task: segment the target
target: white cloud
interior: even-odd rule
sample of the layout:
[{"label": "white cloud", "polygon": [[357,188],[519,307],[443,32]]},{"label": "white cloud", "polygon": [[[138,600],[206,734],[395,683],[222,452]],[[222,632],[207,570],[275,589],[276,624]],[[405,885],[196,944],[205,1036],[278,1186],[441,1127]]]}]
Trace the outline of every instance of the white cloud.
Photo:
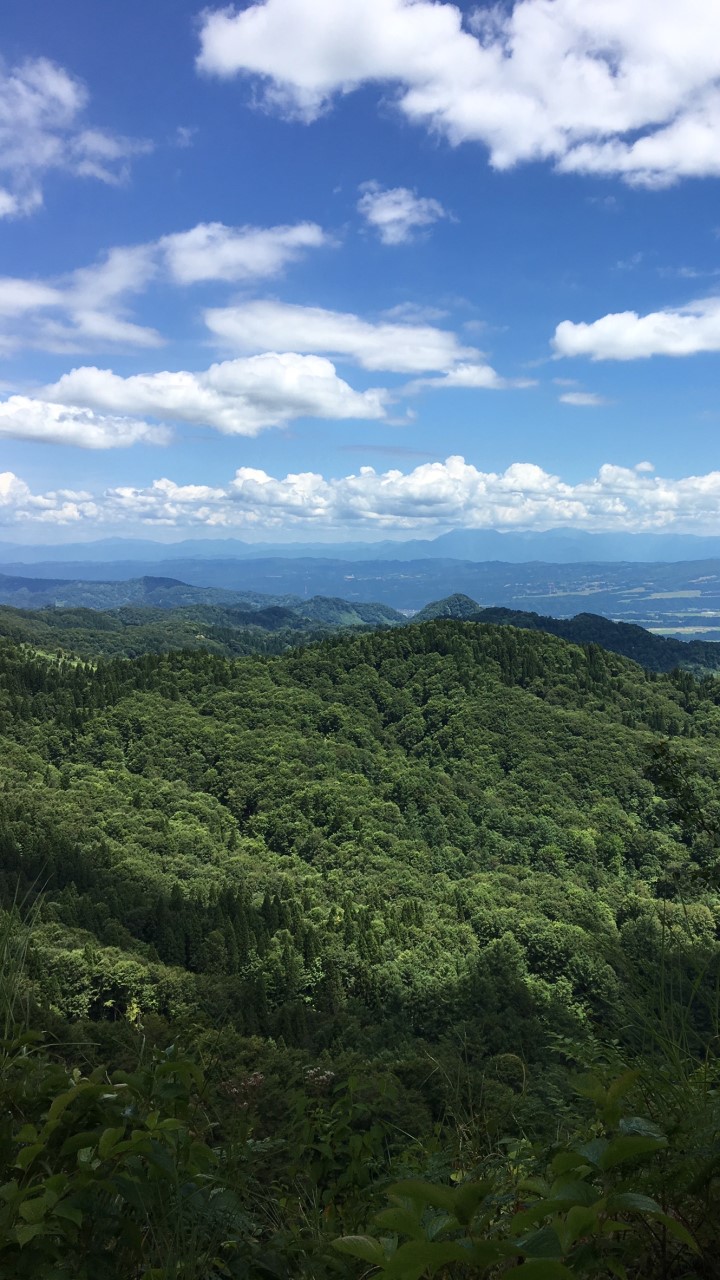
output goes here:
[{"label": "white cloud", "polygon": [[512,379],[502,377],[490,366],[486,364],[465,362],[456,365],[446,373],[438,376],[418,379],[408,385],[407,390],[411,391],[420,390],[426,387],[433,388],[450,388],[496,390],[512,388],[521,389],[529,388],[537,385],[535,380],[526,378]]},{"label": "white cloud", "polygon": [[332,478],[311,471],[276,477],[256,468],[240,467],[227,485],[179,484],[165,477],[146,486],[116,486],[99,495],[69,494],[32,495],[27,485],[11,473],[0,476],[0,523],[42,520],[91,521],[93,527],[127,528],[160,525],[181,529],[194,528],[303,531],[379,529],[435,532],[449,527],[515,529],[539,529],[564,526],[593,530],[715,531],[720,517],[720,472],[677,478],[657,477],[648,462],[631,469],[605,464],[594,477],[572,484],[532,463],[514,463],[503,472],[484,472],[455,455],[442,462],[423,463],[406,472],[396,469],[380,472],[366,465],[353,474]]},{"label": "white cloud", "polygon": [[30,214],[43,203],[43,182],[48,173],[55,171],[115,184],[126,180],[129,159],[152,149],[148,142],[124,137],[83,124],[88,95],[85,85],[63,68],[44,58],[30,58],[13,67],[0,66],[0,217],[16,217]]},{"label": "white cloud", "polygon": [[310,223],[266,228],[230,226],[202,223],[186,232],[171,234],[151,243],[112,248],[96,263],[46,281],[8,277],[0,279],[0,352],[9,353],[24,345],[62,353],[104,350],[118,345],[126,347],[157,347],[164,343],[156,329],[136,324],[127,313],[127,297],[144,291],[153,279],[169,279],[180,285],[212,280],[236,281],[274,276],[308,249],[333,243],[321,227]]},{"label": "white cloud", "polygon": [[582,391],[569,391],[559,396],[560,403],[576,407],[600,407],[605,405],[609,402],[603,397],[597,393]]},{"label": "white cloud", "polygon": [[25,396],[15,395],[0,403],[0,437],[98,449],[130,446],[136,443],[167,444],[170,439],[170,432],[166,427],[123,416],[97,414],[86,408],[34,399]]},{"label": "white cloud", "polygon": [[85,521],[93,522],[102,517],[101,509],[90,494],[65,490],[53,491],[43,494],[33,494],[28,484],[12,472],[0,473],[0,526],[23,525],[28,523],[65,524],[76,524]]},{"label": "white cloud", "polygon": [[384,189],[375,180],[363,184],[360,189],[362,193],[357,206],[360,213],[377,233],[381,241],[387,245],[398,245],[410,242],[418,230],[429,226],[448,215],[440,202],[433,198],[418,196],[416,192],[404,187]]},{"label": "white cloud", "polygon": [[218,363],[203,372],[171,371],[122,377],[110,371],[92,367],[77,368],[62,376],[56,383],[43,389],[42,396],[51,402],[85,407],[101,413],[137,415],[209,427],[226,434],[253,436],[270,427],[281,426],[301,416],[328,419],[383,419],[388,395],[381,388],[357,392],[338,376],[332,362],[316,355],[267,353]]},{"label": "white cloud", "polygon": [[410,373],[449,369],[460,360],[480,357],[475,349],[461,346],[453,332],[425,324],[370,322],[353,314],[272,301],[254,300],[234,307],[210,309],[205,314],[206,323],[214,334],[230,347],[244,351],[279,350],[320,353],[346,358],[366,369]]},{"label": "white cloud", "polygon": [[200,224],[186,232],[166,236],[158,242],[171,277],[181,285],[211,280],[241,281],[276,276],[289,264],[297,260],[306,249],[328,245],[329,239],[321,227],[310,222],[269,228],[246,227],[228,227],[221,223]]},{"label": "white cloud", "polygon": [[656,355],[685,356],[703,352],[720,351],[720,297],[708,297],[676,310],[663,310],[642,316],[633,311],[609,314],[591,323],[564,321],[557,326],[553,341],[554,349],[559,356],[585,356],[595,360],[632,360]]},{"label": "white cloud", "polygon": [[687,176],[720,174],[720,16],[716,3],[702,0],[605,0],[519,0],[513,5],[475,8],[464,15],[460,7],[440,0],[261,0],[236,11],[231,7],[205,12],[197,67],[203,72],[228,78],[241,73],[261,78],[267,105],[308,122],[330,107],[335,96],[349,93],[366,84],[395,85],[398,108],[409,120],[445,135],[452,143],[477,140],[488,148],[493,166],[503,169],[528,160],[551,160],[561,170],[623,177],[627,182],[659,186]]}]

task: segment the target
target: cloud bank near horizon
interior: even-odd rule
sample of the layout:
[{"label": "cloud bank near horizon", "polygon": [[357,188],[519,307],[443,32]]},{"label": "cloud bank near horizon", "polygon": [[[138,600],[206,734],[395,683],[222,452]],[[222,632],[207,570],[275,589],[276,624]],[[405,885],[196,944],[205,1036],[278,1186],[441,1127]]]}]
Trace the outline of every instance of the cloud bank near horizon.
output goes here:
[{"label": "cloud bank near horizon", "polygon": [[61,490],[38,494],[13,472],[0,473],[0,525],[53,524],[75,530],[82,526],[123,531],[161,529],[224,531],[276,531],[303,532],[383,530],[435,533],[451,528],[492,528],[509,531],[570,527],[586,531],[714,533],[720,516],[720,471],[672,479],[657,476],[647,460],[630,469],[606,463],[589,479],[571,484],[531,463],[515,462],[502,473],[484,472],[458,455],[441,462],[425,462],[406,472],[396,469],[380,472],[366,465],[353,474],[331,479],[314,472],[292,473],[277,478],[258,468],[240,467],[227,485],[178,484],[165,476],[146,486],[114,486],[96,494]]}]

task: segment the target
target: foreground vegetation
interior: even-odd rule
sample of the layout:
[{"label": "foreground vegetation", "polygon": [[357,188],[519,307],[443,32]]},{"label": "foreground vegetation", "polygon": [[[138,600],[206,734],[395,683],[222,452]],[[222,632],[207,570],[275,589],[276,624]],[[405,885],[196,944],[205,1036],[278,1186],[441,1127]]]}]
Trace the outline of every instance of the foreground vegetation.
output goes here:
[{"label": "foreground vegetation", "polygon": [[0,1275],[53,1277],[355,1276],[502,1275],[509,1268],[530,1280],[568,1276],[709,1277],[716,1274],[720,1142],[717,1082],[718,876],[720,689],[683,671],[658,676],[592,644],[582,649],[540,632],[444,620],[383,632],[340,637],[276,656],[222,657],[198,651],[94,662],[46,656],[9,643],[0,651],[2,987],[5,1002],[0,1093]]}]

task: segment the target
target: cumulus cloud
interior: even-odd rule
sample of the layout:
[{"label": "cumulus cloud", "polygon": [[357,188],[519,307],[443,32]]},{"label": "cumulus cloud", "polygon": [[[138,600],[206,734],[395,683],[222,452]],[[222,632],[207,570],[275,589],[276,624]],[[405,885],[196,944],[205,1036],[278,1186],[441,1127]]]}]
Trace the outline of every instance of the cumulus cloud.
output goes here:
[{"label": "cumulus cloud", "polygon": [[309,123],[330,107],[334,98],[368,84],[396,86],[398,110],[409,120],[445,135],[453,144],[475,140],[487,146],[493,166],[504,169],[523,161],[550,160],[562,171],[620,176],[630,183],[660,186],[688,176],[720,174],[720,21],[716,5],[704,0],[661,0],[598,4],[596,0],[522,0],[507,6],[477,7],[464,14],[460,7],[442,0],[260,0],[240,9],[222,8],[203,15],[198,66],[202,72],[227,78],[240,74],[260,78],[268,105]]},{"label": "cumulus cloud", "polygon": [[286,266],[299,258],[304,250],[329,244],[329,239],[321,227],[313,223],[302,223],[291,226],[279,226],[265,229],[249,226],[232,228],[216,222],[198,225],[189,231],[166,236],[158,242],[171,276],[177,283],[186,284],[212,280],[240,281],[276,276]]},{"label": "cumulus cloud", "polygon": [[0,217],[17,217],[30,214],[43,204],[43,180],[52,171],[100,180],[105,183],[115,184],[127,179],[130,158],[152,149],[147,141],[128,138],[85,124],[88,93],[85,84],[63,68],[45,58],[29,58],[14,67],[0,66]]},{"label": "cumulus cloud", "polygon": [[34,494],[27,483],[11,471],[0,473],[0,526],[21,525],[36,523],[71,525],[86,521],[93,522],[102,516],[101,508],[93,499],[91,494],[66,490],[51,491],[44,494]]},{"label": "cumulus cloud", "polygon": [[321,353],[345,358],[368,370],[409,373],[448,369],[461,360],[480,357],[476,349],[461,346],[454,333],[427,324],[387,322],[372,323],[354,314],[267,300],[252,300],[233,307],[211,309],[205,312],[205,320],[212,333],[232,348],[249,351],[269,349]]},{"label": "cumulus cloud", "polygon": [[379,388],[358,392],[338,376],[332,362],[317,355],[267,353],[218,363],[203,372],[171,371],[122,377],[109,370],[92,367],[75,368],[41,393],[48,402],[84,407],[103,414],[140,416],[213,428],[225,434],[254,436],[266,428],[281,426],[301,416],[328,419],[383,419],[388,394]]},{"label": "cumulus cloud", "polygon": [[241,281],[275,276],[309,249],[333,243],[320,226],[310,223],[264,228],[250,226],[234,227],[216,223],[199,225],[187,231],[169,235],[151,243],[111,248],[98,262],[47,281],[8,277],[0,278],[0,350],[9,353],[23,345],[67,353],[123,347],[157,347],[164,341],[156,329],[136,324],[128,313],[128,297],[142,293],[154,279],[169,280],[181,286],[209,280]]},{"label": "cumulus cloud", "polygon": [[685,356],[703,352],[720,351],[720,297],[709,297],[675,310],[662,310],[642,316],[633,311],[609,314],[591,323],[564,321],[557,326],[553,341],[555,352],[561,356],[585,356],[595,360],[632,360],[656,355]]},{"label": "cumulus cloud", "polygon": [[500,376],[491,366],[481,363],[470,363],[464,362],[455,366],[446,373],[438,376],[418,379],[408,385],[407,390],[414,391],[426,388],[451,388],[497,390],[512,388],[523,389],[537,385],[535,380],[526,378],[510,379]]},{"label": "cumulus cloud", "polygon": [[0,437],[76,446],[91,449],[103,449],[128,446],[136,443],[167,444],[171,438],[167,427],[123,416],[98,414],[88,409],[15,395],[0,403]]},{"label": "cumulus cloud", "polygon": [[516,529],[539,529],[564,526],[595,530],[712,531],[720,515],[720,471],[674,479],[656,476],[647,461],[632,469],[605,464],[594,477],[572,484],[532,463],[514,463],[502,472],[484,472],[460,456],[452,456],[441,462],[422,463],[407,471],[393,469],[382,472],[366,465],[354,473],[333,479],[312,471],[275,477],[260,468],[240,467],[227,485],[179,484],[165,477],[145,486],[114,487],[99,495],[59,493],[33,496],[25,483],[10,472],[0,477],[0,521],[7,523],[38,520],[83,520],[114,528],[161,525],[179,528],[330,530],[388,529],[431,532],[450,527]]},{"label": "cumulus cloud", "polygon": [[384,189],[375,180],[363,184],[360,189],[362,193],[357,206],[360,213],[377,233],[381,241],[388,246],[410,243],[419,229],[426,228],[439,220],[448,216],[442,204],[434,198],[421,197],[413,190],[403,187]]}]

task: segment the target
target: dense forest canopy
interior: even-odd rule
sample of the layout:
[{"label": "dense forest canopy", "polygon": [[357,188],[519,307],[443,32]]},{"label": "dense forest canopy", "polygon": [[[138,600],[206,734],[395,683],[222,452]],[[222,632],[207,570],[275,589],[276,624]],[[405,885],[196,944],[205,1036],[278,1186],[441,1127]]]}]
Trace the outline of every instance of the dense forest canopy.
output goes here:
[{"label": "dense forest canopy", "polygon": [[[80,1041],[84,1060],[131,1067],[142,1042],[144,1055],[179,1042],[210,1066],[220,1134],[251,1137],[243,1168],[279,1201],[303,1189],[338,1232],[359,1229],[393,1170],[468,1177],[506,1141],[548,1144],[585,1122],[574,1099],[570,1073],[580,1063],[650,1057],[679,1024],[685,1060],[702,1061],[714,1030],[719,918],[720,685],[683,670],[659,675],[592,643],[578,646],[543,631],[442,618],[390,630],[339,634],[302,647],[230,658],[201,648],[127,658],[58,656],[6,639],[0,649],[0,901],[9,919],[19,904],[35,917],[24,967],[30,1023],[51,1037],[62,1062]],[[290,1237],[306,1230],[288,1208],[282,1274],[356,1274],[349,1257],[292,1259]],[[271,1235],[266,1221],[247,1229],[262,1253]]]},{"label": "dense forest canopy", "polygon": [[597,614],[583,613],[571,618],[558,618],[498,607],[480,607],[476,601],[460,593],[430,603],[414,615],[406,616],[382,604],[365,604],[331,597],[300,598],[263,596],[255,593],[236,605],[200,604],[179,606],[132,604],[106,610],[84,607],[20,609],[0,605],[0,637],[51,653],[69,653],[91,659],[100,656],[134,657],[144,653],[168,652],[174,649],[199,649],[231,658],[251,653],[281,654],[291,647],[306,644],[338,630],[395,627],[443,618],[499,624],[547,632],[577,644],[595,644],[629,658],[654,671],[669,672],[678,666],[701,674],[720,669],[720,644],[714,641],[684,640],[657,635],[633,624],[613,621]]}]

